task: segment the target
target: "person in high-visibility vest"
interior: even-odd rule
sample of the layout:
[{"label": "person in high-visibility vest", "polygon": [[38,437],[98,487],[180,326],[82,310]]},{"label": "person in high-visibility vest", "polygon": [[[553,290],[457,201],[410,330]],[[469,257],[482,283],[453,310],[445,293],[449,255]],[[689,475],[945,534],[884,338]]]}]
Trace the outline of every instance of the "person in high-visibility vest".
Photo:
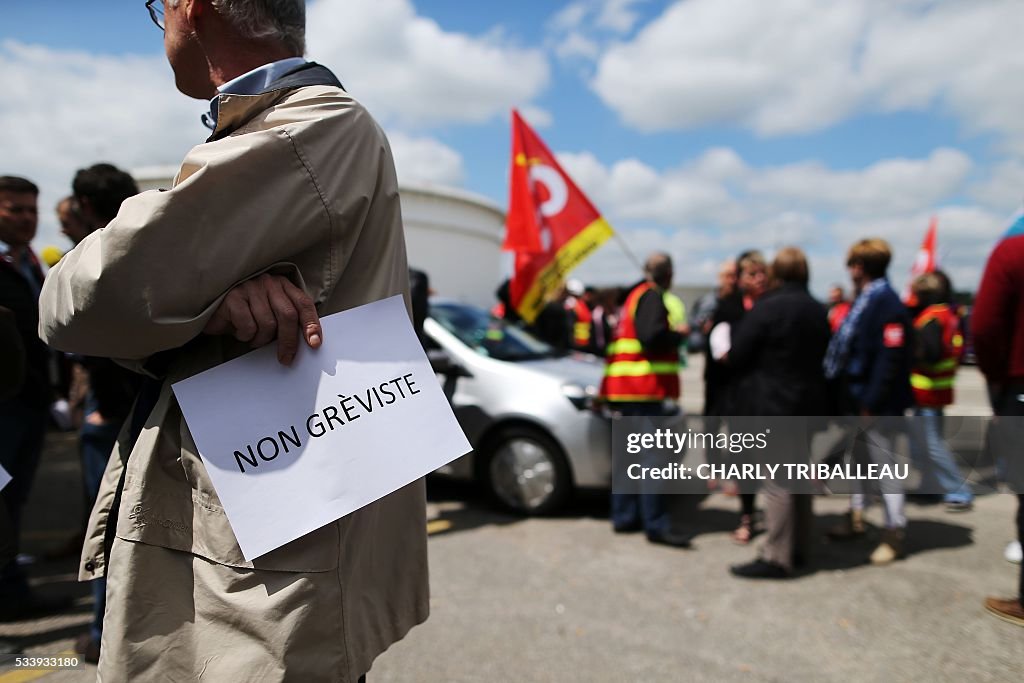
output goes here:
[{"label": "person in high-visibility vest", "polygon": [[[679,355],[678,349],[683,337],[682,331],[671,326],[662,293],[671,286],[673,271],[671,258],[662,252],[649,257],[644,267],[646,279],[632,289],[623,306],[613,342],[608,346],[605,371],[600,394],[614,412],[624,417],[650,416],[655,417],[671,414],[676,409],[665,407],[669,402],[677,402],[680,396]],[[644,531],[650,542],[678,547],[689,547],[691,537],[672,531],[666,496],[656,494],[616,493],[612,492],[611,511],[613,527],[616,532]]]},{"label": "person in high-visibility vest", "polygon": [[939,271],[918,276],[912,283],[911,290],[918,303],[914,322],[915,360],[910,379],[915,402],[913,427],[910,431],[912,456],[931,479],[926,478],[921,487],[923,491],[936,484],[942,493],[948,511],[955,512],[969,510],[973,504],[973,494],[966,479],[961,473],[943,437],[943,408],[953,403],[955,378],[963,348],[959,317],[951,306],[951,287],[947,276]]},{"label": "person in high-visibility vest", "polygon": [[591,345],[591,332],[593,317],[590,304],[588,302],[588,294],[591,301],[594,297],[594,289],[585,287],[579,280],[571,280],[566,283],[566,288],[571,296],[567,300],[565,305],[571,322],[572,348],[581,351],[590,352],[594,350]]},{"label": "person in high-visibility vest", "polygon": [[679,349],[680,354],[680,364],[681,368],[687,367],[687,347],[689,336],[691,330],[688,324],[687,319],[685,303],[676,295],[670,291],[665,291],[663,294],[663,301],[667,310],[668,314],[669,323],[672,328],[680,332],[683,336]]}]

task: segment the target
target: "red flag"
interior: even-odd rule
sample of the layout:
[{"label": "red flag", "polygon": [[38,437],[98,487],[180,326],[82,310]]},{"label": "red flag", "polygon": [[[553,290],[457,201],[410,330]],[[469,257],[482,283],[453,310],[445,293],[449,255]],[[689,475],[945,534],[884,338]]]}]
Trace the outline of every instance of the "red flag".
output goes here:
[{"label": "red flag", "polygon": [[502,249],[515,252],[515,268],[510,285],[511,302],[523,319],[532,323],[542,308],[547,298],[564,280],[566,275],[613,234],[613,230],[563,169],[543,142],[513,109],[513,143],[509,209],[506,224],[506,237]]},{"label": "red flag", "polygon": [[[910,283],[920,275],[933,272],[937,269],[937,254],[936,250],[937,230],[937,217],[932,217],[929,227],[911,269]],[[916,306],[916,300],[908,284],[904,299],[908,306]]]}]

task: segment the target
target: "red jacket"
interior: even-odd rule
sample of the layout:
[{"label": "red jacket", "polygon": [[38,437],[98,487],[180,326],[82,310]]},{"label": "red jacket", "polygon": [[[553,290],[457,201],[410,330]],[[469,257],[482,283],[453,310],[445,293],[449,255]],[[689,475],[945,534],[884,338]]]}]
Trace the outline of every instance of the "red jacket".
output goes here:
[{"label": "red jacket", "polygon": [[971,314],[971,329],[975,351],[980,368],[990,382],[1003,383],[1007,381],[1024,382],[1024,226],[1019,230],[1016,225],[1005,238],[997,244],[988,260]]}]

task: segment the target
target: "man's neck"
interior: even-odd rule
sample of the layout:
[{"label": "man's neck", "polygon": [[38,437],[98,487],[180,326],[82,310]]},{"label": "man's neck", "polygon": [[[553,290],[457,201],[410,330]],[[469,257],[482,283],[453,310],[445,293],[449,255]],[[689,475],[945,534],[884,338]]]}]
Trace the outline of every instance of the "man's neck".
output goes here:
[{"label": "man's neck", "polygon": [[278,46],[272,46],[265,49],[245,51],[228,56],[225,60],[209,59],[211,82],[219,89],[222,85],[262,66],[284,59],[297,56]]}]

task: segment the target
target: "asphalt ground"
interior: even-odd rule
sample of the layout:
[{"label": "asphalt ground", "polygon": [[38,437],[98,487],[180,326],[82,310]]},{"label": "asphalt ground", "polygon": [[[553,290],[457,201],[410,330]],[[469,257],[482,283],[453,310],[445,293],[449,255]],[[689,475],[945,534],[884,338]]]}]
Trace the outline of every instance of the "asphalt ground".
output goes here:
[{"label": "asphalt ground", "polygon": [[[1003,560],[1002,550],[1014,534],[1015,498],[1005,493],[980,496],[972,512],[952,514],[926,500],[908,503],[908,558],[881,569],[864,563],[878,535],[850,544],[826,543],[822,532],[846,510],[846,496],[815,497],[817,544],[809,566],[793,579],[779,582],[749,582],[730,576],[728,566],[753,559],[758,539],[748,548],[732,543],[731,532],[738,520],[738,499],[722,495],[674,497],[676,521],[698,534],[691,551],[649,545],[642,536],[611,533],[606,493],[586,491],[556,517],[523,519],[496,511],[471,485],[433,479],[428,483],[432,617],[376,660],[369,681],[1020,681],[1024,672],[1024,629],[993,618],[981,606],[986,594],[1013,595],[1019,568]],[[36,589],[46,595],[75,595],[77,601],[65,613],[31,621],[0,624],[0,639],[15,639],[27,655],[50,656],[72,653],[74,639],[88,627],[91,606],[88,585],[75,583],[76,558],[46,559],[75,533],[84,514],[75,434],[50,434],[28,513],[23,551],[37,559],[29,568]],[[0,682],[95,680],[94,667],[59,671],[0,668]],[[958,380],[958,414],[985,414],[984,384],[974,368],[964,368]],[[692,411],[700,406],[698,363],[684,373],[685,404]],[[867,517],[878,526],[883,513],[876,505]]]}]

